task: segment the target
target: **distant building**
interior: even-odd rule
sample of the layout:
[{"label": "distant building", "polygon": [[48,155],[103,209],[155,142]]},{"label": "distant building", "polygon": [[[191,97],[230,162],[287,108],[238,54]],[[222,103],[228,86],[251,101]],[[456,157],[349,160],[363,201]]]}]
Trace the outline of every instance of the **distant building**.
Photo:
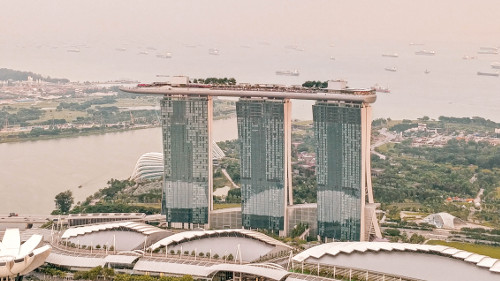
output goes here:
[{"label": "distant building", "polygon": [[195,97],[165,96],[161,102],[162,126],[164,161],[164,189],[162,203],[162,213],[166,215],[167,222],[170,226],[186,228],[192,228],[196,225],[208,225],[209,219],[209,213],[212,203],[212,138],[211,134],[212,120],[212,97]]},{"label": "distant building", "polygon": [[308,203],[306,204],[298,204],[288,207],[288,233],[290,233],[294,228],[300,224],[307,225],[306,229],[309,233],[305,236],[315,237],[317,234],[317,203]]},{"label": "distant building", "polygon": [[242,229],[242,214],[241,207],[236,207],[234,208],[227,208],[215,210],[211,211],[210,218],[210,227],[213,229]]},{"label": "distant building", "polygon": [[254,262],[264,257],[269,257],[284,252],[288,253],[293,249],[288,245],[259,232],[243,229],[222,229],[224,230],[190,231],[180,232],[164,238],[151,245],[148,250],[155,250],[169,254],[187,251],[190,253],[194,251],[197,255],[200,253],[207,253],[211,256],[216,254],[221,257],[230,254],[234,256],[236,260],[246,262]]},{"label": "distant building", "polygon": [[[164,161],[164,195],[162,201],[162,211],[166,216],[169,226],[187,228],[201,227],[208,228],[211,221],[209,213],[212,209],[212,177],[211,148],[212,96],[231,96],[240,98],[236,105],[241,168],[240,176],[242,199],[241,227],[252,229],[265,229],[286,236],[289,229],[287,206],[292,204],[291,171],[291,99],[316,100],[313,110],[315,135],[317,142],[316,158],[305,157],[307,168],[311,168],[315,160],[318,186],[317,223],[317,232],[322,239],[353,240],[367,241],[374,236],[382,236],[376,221],[371,183],[370,162],[371,103],[376,101],[376,93],[372,89],[347,89],[345,81],[329,81],[327,89],[313,89],[296,86],[288,87],[280,85],[259,84],[255,85],[208,85],[190,84],[188,78],[176,78],[168,83],[139,84],[137,88],[121,90],[132,93],[164,95],[161,105],[162,115]],[[309,218],[313,212],[311,208],[297,209],[293,222],[303,222],[302,214]],[[235,225],[233,213],[220,212],[222,220],[217,220],[217,224]],[[314,224],[308,223],[311,232]]]},{"label": "distant building", "polygon": [[291,105],[289,100],[283,99],[274,100],[270,99],[245,99],[241,98],[236,104],[238,131],[241,165],[240,174],[242,201],[242,226],[251,229],[266,229],[285,235],[287,230],[286,207],[291,200],[291,123],[290,115]]},{"label": "distant building", "polygon": [[455,229],[459,229],[467,224],[462,220],[448,213],[442,212],[441,213],[437,213],[429,215],[422,220],[423,223],[427,223],[435,226],[438,228]]},{"label": "distant building", "polygon": [[81,213],[79,214],[69,214],[67,218],[67,222],[70,227],[82,225],[102,223],[116,222],[123,221],[144,221],[146,216],[144,213],[85,213]]},{"label": "distant building", "polygon": [[144,223],[128,221],[114,222],[73,227],[66,230],[61,237],[63,245],[67,245],[72,243],[79,247],[95,247],[99,245],[97,248],[104,246],[108,248],[112,246],[114,251],[124,251],[141,250],[150,245],[172,234],[170,232]]},{"label": "distant building", "polygon": [[499,280],[500,272],[500,260],[447,246],[437,245],[379,242],[331,242],[312,247],[295,255],[292,260],[293,269],[304,272],[318,270],[327,274],[336,280],[349,280],[351,276],[357,276],[357,280],[427,280],[431,281],[454,280]]},{"label": "distant building", "polygon": [[[373,203],[373,196],[371,184],[370,155],[371,108],[368,104],[355,102],[318,101],[313,106],[313,120],[316,143],[316,159],[318,235],[323,239],[328,239],[358,241],[368,241],[370,235],[380,236],[380,231],[378,225],[366,225],[365,210],[366,201]],[[376,219],[369,219],[376,224]]]}]

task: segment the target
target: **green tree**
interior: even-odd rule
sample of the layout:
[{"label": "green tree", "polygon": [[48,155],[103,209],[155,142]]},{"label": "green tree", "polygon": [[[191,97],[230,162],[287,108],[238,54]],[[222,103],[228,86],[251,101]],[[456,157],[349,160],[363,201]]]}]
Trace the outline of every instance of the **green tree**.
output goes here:
[{"label": "green tree", "polygon": [[56,194],[55,199],[56,209],[61,212],[60,213],[64,214],[68,213],[71,207],[74,202],[73,193],[69,190]]}]

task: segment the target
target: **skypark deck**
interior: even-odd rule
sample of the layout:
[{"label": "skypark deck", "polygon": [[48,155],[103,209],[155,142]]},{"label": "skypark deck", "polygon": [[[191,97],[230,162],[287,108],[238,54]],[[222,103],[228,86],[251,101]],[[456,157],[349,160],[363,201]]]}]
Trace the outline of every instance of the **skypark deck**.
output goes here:
[{"label": "skypark deck", "polygon": [[313,89],[302,87],[296,87],[272,85],[230,85],[226,86],[199,84],[173,85],[165,83],[154,83],[152,84],[140,84],[136,87],[128,88],[123,87],[119,89],[128,93],[144,94],[171,95],[194,96],[225,96],[229,97],[260,98],[288,99],[338,101],[364,103],[374,103],[376,100],[376,94],[374,89],[356,89],[346,88],[338,90],[326,89]]}]

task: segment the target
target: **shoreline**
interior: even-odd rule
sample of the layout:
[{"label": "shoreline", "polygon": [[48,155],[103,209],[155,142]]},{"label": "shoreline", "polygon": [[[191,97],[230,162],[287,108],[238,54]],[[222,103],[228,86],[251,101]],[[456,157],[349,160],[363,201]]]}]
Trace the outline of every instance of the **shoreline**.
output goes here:
[{"label": "shoreline", "polygon": [[[67,133],[63,131],[61,134],[55,135],[44,135],[36,137],[29,137],[23,138],[16,135],[12,138],[8,138],[9,135],[2,136],[2,134],[0,131],[0,144],[9,143],[15,143],[32,142],[37,141],[58,139],[71,138],[76,138],[82,136],[101,135],[109,133],[114,133],[145,129],[156,128],[161,127],[161,125],[142,125],[140,126],[124,128],[110,128],[98,129],[76,133]],[[226,116],[219,118],[213,118],[213,121],[230,119],[232,118],[236,118],[236,115]]]},{"label": "shoreline", "polygon": [[109,128],[111,129],[106,128],[102,130],[97,130],[84,132],[74,133],[68,133],[70,134],[63,133],[56,135],[47,135],[35,137],[22,138],[20,137],[10,138],[6,138],[0,137],[0,144],[9,143],[14,143],[33,142],[37,141],[58,139],[71,138],[75,138],[83,136],[100,135],[111,133],[123,132],[137,130],[153,128],[159,127],[159,125],[148,125],[146,126],[135,127],[129,128]]}]

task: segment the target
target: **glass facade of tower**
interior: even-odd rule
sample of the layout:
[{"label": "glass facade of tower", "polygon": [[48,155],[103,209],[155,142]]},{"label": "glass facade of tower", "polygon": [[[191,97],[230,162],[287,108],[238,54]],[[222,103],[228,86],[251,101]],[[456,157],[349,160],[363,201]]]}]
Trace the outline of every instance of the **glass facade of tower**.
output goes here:
[{"label": "glass facade of tower", "polygon": [[351,103],[323,102],[319,101],[313,107],[313,118],[315,138],[317,143],[316,154],[317,200],[318,235],[324,238],[332,238],[338,240],[360,241],[361,231],[362,193],[362,161],[361,157],[362,149],[362,123],[361,112],[363,108],[362,104]]},{"label": "glass facade of tower", "polygon": [[167,96],[162,99],[161,104],[164,162],[164,186],[162,204],[162,213],[166,215],[166,222],[202,224],[208,224],[208,213],[210,208],[211,184],[212,173],[211,146],[212,142],[210,138],[212,101],[210,97],[183,97]]},{"label": "glass facade of tower", "polygon": [[265,229],[277,232],[284,229],[285,209],[285,197],[288,191],[286,185],[286,146],[287,122],[285,117],[290,105],[288,101],[280,100],[250,99],[240,99],[236,104],[238,134],[240,146],[240,153],[241,167],[240,171],[241,181],[242,211],[242,227],[256,229],[256,228]]}]

